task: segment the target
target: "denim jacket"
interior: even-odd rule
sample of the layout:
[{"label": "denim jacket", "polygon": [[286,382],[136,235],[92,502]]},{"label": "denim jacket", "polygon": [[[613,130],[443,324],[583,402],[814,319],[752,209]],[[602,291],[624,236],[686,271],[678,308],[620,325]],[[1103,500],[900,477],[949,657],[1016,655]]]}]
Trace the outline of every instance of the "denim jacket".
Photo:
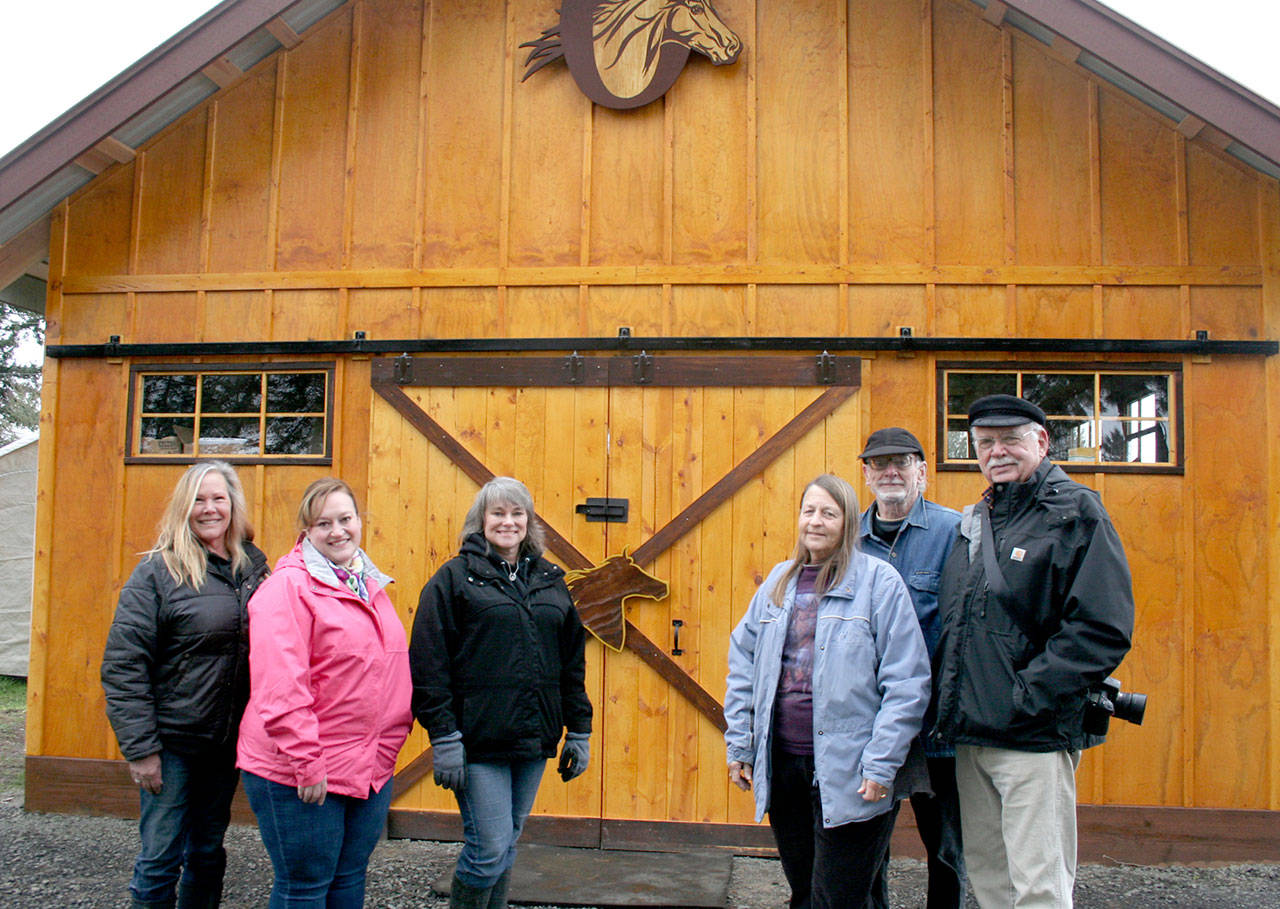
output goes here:
[{"label": "denim jacket", "polygon": [[[893,564],[905,580],[931,660],[935,653],[941,629],[939,609],[939,585],[943,566],[956,539],[961,516],[957,511],[925,500],[924,495],[919,495],[906,518],[896,542],[891,546],[872,534],[872,505],[861,516],[859,543],[864,552]],[[954,749],[926,738],[926,754],[930,757],[948,757],[954,755]],[[927,735],[933,724],[933,709],[925,718],[924,730]]]},{"label": "denim jacket", "polygon": [[[899,796],[893,791],[896,778],[920,729],[931,688],[927,652],[904,582],[888,564],[856,551],[848,573],[821,598],[816,626],[813,678],[815,776],[819,785],[824,827],[865,820],[889,810]],[[795,597],[795,581],[790,582],[781,607],[772,604],[769,593],[790,562],[779,563],[760,587],[731,636],[725,704],[727,759],[752,765],[757,822],[762,819],[769,806],[773,711],[787,629]],[[890,788],[890,799],[867,803],[857,791],[865,777]]]}]

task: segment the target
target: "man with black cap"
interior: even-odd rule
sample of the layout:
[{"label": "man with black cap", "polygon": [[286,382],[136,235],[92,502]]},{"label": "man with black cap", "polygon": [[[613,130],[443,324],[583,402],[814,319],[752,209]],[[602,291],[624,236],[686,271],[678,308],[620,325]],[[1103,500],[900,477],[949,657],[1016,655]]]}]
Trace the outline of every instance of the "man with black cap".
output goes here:
[{"label": "man with black cap", "polygon": [[982,907],[1070,907],[1076,867],[1075,773],[1082,749],[1102,741],[1082,729],[1087,695],[1117,667],[1130,646],[1134,613],[1130,574],[1121,543],[1096,492],[1070,480],[1050,459],[1045,414],[1032,402],[1006,394],[980,397],[968,410],[970,430],[979,468],[990,485],[976,505],[965,508],[958,539],[944,567],[940,600],[942,630],[935,659],[936,736],[955,745],[966,867],[977,899]]},{"label": "man with black cap", "polygon": [[[939,637],[938,592],[941,572],[955,537],[961,514],[924,498],[928,470],[923,448],[911,431],[891,426],[871,433],[861,454],[865,482],[875,498],[861,516],[859,543],[863,551],[891,563],[905,580],[931,659]],[[910,796],[919,834],[926,849],[928,868],[928,909],[959,909],[963,904],[965,891],[959,808],[954,771],[954,749],[929,738],[932,713],[924,721],[925,752],[933,796],[921,792]],[[887,905],[887,854],[873,891],[879,905]]]}]

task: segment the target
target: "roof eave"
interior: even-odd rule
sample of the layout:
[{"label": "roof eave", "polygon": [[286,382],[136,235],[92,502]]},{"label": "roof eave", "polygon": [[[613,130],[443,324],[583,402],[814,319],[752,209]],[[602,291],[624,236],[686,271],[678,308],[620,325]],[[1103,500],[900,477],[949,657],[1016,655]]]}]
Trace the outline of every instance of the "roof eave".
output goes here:
[{"label": "roof eave", "polygon": [[0,164],[0,212],[8,207],[32,187],[38,185],[193,74],[198,72],[246,35],[270,22],[298,0],[226,0],[1,159]]},{"label": "roof eave", "polygon": [[1094,0],[1003,0],[1005,5],[1029,17],[1069,41],[1123,71],[1127,75],[1195,115],[1280,168],[1280,108]]}]

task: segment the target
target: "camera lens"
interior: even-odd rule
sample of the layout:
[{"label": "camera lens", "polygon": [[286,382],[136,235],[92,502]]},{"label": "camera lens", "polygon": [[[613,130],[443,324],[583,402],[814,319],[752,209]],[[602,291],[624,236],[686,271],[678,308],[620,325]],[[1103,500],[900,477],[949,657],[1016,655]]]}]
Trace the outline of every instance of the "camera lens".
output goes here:
[{"label": "camera lens", "polygon": [[1147,696],[1139,693],[1125,692],[1119,692],[1113,696],[1114,713],[1116,717],[1133,724],[1138,725],[1142,724],[1146,708]]}]

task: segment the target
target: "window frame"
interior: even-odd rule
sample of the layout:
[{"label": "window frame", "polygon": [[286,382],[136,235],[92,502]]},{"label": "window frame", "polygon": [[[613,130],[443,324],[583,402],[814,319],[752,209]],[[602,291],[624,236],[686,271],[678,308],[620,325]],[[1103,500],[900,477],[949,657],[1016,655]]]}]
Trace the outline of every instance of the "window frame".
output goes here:
[{"label": "window frame", "polygon": [[[130,365],[126,417],[126,442],[124,463],[129,464],[177,464],[188,465],[215,459],[238,465],[331,465],[333,460],[333,435],[335,379],[336,365],[334,361],[264,363],[259,361],[251,363],[158,363],[134,364]],[[324,416],[325,440],[323,453],[306,455],[290,454],[273,455],[261,453],[252,455],[223,453],[197,454],[167,454],[134,452],[134,439],[141,440],[140,428],[143,415],[139,395],[142,374],[190,374],[194,375],[288,373],[292,372],[324,373],[326,394]],[[268,415],[264,398],[260,415]],[[212,412],[208,416],[218,417],[223,416]],[[192,411],[193,419],[198,412]]]},{"label": "window frame", "polygon": [[1175,451],[1175,459],[1172,463],[1140,464],[1112,462],[1053,461],[1067,473],[1165,474],[1180,475],[1185,473],[1185,443],[1184,420],[1183,367],[1181,363],[1164,361],[1156,362],[1054,361],[1050,362],[957,360],[935,362],[936,424],[935,471],[979,472],[977,460],[952,460],[947,457],[947,429],[948,423],[946,378],[947,372],[994,372],[1008,374],[1046,373],[1055,372],[1093,373],[1096,381],[1098,373],[1164,373],[1169,375],[1172,399],[1169,410],[1170,438]]}]

